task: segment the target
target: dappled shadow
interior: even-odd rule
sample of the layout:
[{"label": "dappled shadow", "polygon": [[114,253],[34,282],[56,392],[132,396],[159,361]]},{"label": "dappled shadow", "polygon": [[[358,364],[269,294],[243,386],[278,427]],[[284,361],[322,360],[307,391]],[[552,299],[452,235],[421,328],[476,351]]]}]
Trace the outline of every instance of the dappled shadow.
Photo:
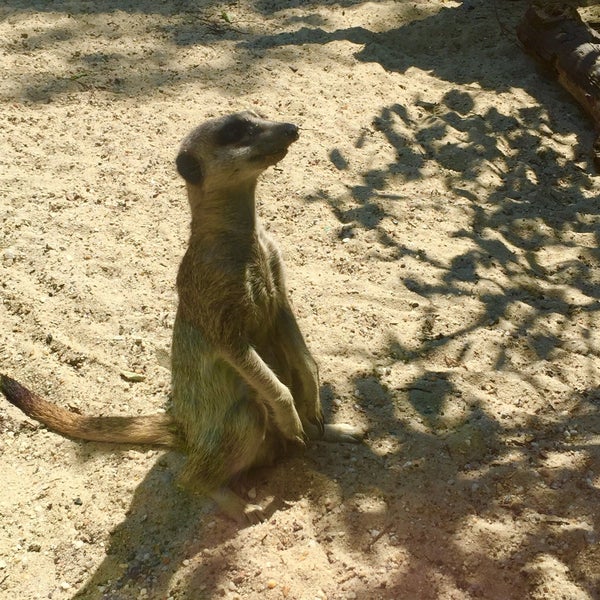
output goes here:
[{"label": "dappled shadow", "polygon": [[[227,86],[221,75],[223,68],[210,52],[188,65],[182,59],[182,50],[195,47],[210,49],[221,47],[221,53],[229,52],[251,72],[257,74],[258,82],[245,81],[245,86],[259,86],[261,80],[260,58],[253,49],[247,53],[243,45],[264,29],[264,19],[274,18],[286,27],[295,28],[299,23],[310,26],[327,26],[327,20],[316,13],[302,16],[284,13],[303,3],[256,2],[240,11],[245,15],[238,18],[235,8],[228,2],[178,0],[174,2],[158,3],[147,0],[134,3],[116,0],[101,3],[60,0],[50,3],[39,0],[7,0],[0,11],[14,19],[13,35],[2,43],[9,55],[38,58],[50,45],[62,47],[62,65],[44,65],[44,70],[37,69],[35,73],[15,73],[16,81],[12,82],[10,96],[36,103],[47,103],[59,96],[86,91],[100,90],[126,96],[138,96],[157,89],[171,90],[189,82],[210,80],[214,87]],[[25,20],[33,11],[53,13],[56,24],[42,28],[20,24],[20,15]],[[313,6],[350,6],[363,3],[358,0],[335,2],[324,1]],[[132,36],[145,41],[132,49],[130,42]],[[144,62],[143,74],[136,67],[140,61]],[[225,46],[229,42],[240,45],[236,48]],[[246,10],[251,10],[252,18],[247,19]]]},{"label": "dappled shadow", "polygon": [[[593,179],[574,163],[566,163],[550,150],[544,149],[537,125],[544,110],[511,120],[509,129],[498,126],[500,113],[494,108],[481,117],[477,116],[480,127],[457,128],[450,125],[457,114],[442,105],[430,126],[412,122],[415,128],[414,141],[426,149],[432,161],[447,171],[447,182],[449,190],[466,201],[471,213],[472,228],[454,231],[453,237],[469,249],[454,254],[448,263],[411,249],[405,240],[397,242],[395,257],[418,256],[421,263],[430,265],[441,274],[432,281],[408,275],[401,277],[407,288],[423,297],[454,296],[458,301],[465,292],[475,296],[485,309],[469,326],[470,331],[508,317],[513,304],[527,304],[533,311],[519,326],[519,333],[525,335],[539,318],[554,312],[570,318],[573,311],[597,311],[600,288],[597,272],[598,253],[594,246],[599,242],[598,206],[594,198],[581,192],[593,185]],[[484,187],[477,178],[486,168],[494,171],[493,183]],[[446,140],[458,131],[469,131],[469,136],[454,146]],[[432,129],[439,135],[448,155],[436,153]],[[379,195],[374,189],[367,202],[374,202],[382,220],[387,214],[377,203]],[[579,291],[583,297],[576,302],[565,296],[565,286]],[[579,247],[575,234],[589,235],[592,246]],[[382,236],[385,247],[394,244],[387,230]],[[499,150],[500,144],[511,146],[511,152]],[[466,329],[455,331],[454,336],[465,335]],[[352,216],[360,213],[353,207]],[[363,218],[361,226],[369,227]],[[542,358],[547,349],[537,355]]]},{"label": "dappled shadow", "polygon": [[[365,571],[348,574],[342,589],[354,592],[357,598],[395,599],[403,596],[437,600],[452,590],[492,599],[526,597],[539,572],[555,559],[572,570],[580,587],[593,597],[600,580],[588,580],[579,570],[598,559],[600,522],[595,507],[600,499],[600,487],[594,478],[600,470],[600,446],[583,442],[600,430],[598,390],[585,390],[570,399],[574,407],[567,416],[559,416],[551,409],[526,417],[523,425],[507,427],[486,411],[484,394],[468,393],[460,378],[446,372],[427,371],[401,389],[392,389],[376,374],[358,376],[355,381],[357,402],[371,429],[369,446],[313,444],[302,457],[283,458],[274,468],[257,471],[249,480],[260,489],[259,501],[274,495],[279,499],[279,508],[307,497],[313,506],[315,538],[336,567],[339,542],[363,556]],[[239,527],[213,514],[210,504],[177,489],[174,483],[182,458],[170,452],[159,459],[135,492],[125,520],[112,532],[104,561],[73,599],[124,600],[142,595],[151,598],[172,596],[187,599],[222,596],[226,576],[237,564],[232,546],[227,554],[215,550],[237,535]],[[369,564],[377,558],[381,544],[388,548],[382,559],[389,569],[376,589],[371,584]],[[562,463],[559,457],[575,455],[579,459]]]},{"label": "dappled shadow", "polygon": [[[356,176],[343,198],[323,189],[310,198],[326,204],[343,225],[341,237],[374,231],[379,260],[406,266],[396,274],[409,293],[425,302],[413,306],[420,322],[415,339],[389,333],[386,369],[418,368],[419,373],[397,387],[377,371],[355,375],[357,409],[371,428],[369,443],[359,447],[316,444],[302,458],[283,459],[274,469],[261,471],[260,502],[271,494],[289,502],[308,496],[315,511],[317,539],[335,565],[341,530],[344,547],[355,548],[366,570],[348,574],[344,585],[359,598],[441,598],[446,591],[498,599],[527,597],[541,570],[563,563],[590,597],[596,597],[600,581],[587,576],[599,557],[600,449],[597,442],[599,397],[597,389],[578,389],[560,367],[567,354],[581,357],[582,372],[600,351],[591,332],[600,305],[598,200],[584,192],[596,184],[583,157],[570,162],[555,148],[571,130],[580,130],[585,155],[586,122],[563,92],[529,74],[533,66],[511,42],[472,47],[498,26],[490,8],[481,3],[449,7],[419,21],[377,33],[361,25],[332,31],[317,17],[287,21],[301,28],[272,35],[257,34],[249,24],[230,23],[219,15],[220,3],[140,3],[134,8],[115,2],[86,4],[78,16],[129,10],[170,16],[171,23],[159,31],[165,45],[130,57],[111,48],[72,55],[72,75],[58,78],[54,73],[21,82],[24,97],[37,103],[76,89],[102,89],[135,96],[157,86],[173,87],[218,71],[208,63],[179,69],[174,48],[235,42],[238,60],[250,67],[261,60],[256,50],[346,41],[356,45],[356,58],[402,74],[416,67],[456,86],[437,100],[424,93],[411,104],[390,103],[368,117],[368,126],[353,142],[357,154],[373,139],[394,155]],[[139,596],[145,588],[153,599],[174,591],[184,598],[215,597],[235,553],[209,552],[193,563],[193,574],[173,582],[185,562],[228,541],[239,529],[208,512],[205,503],[177,490],[173,482],[180,464],[174,455],[165,455],[136,490],[126,520],[114,530],[106,558],[75,598],[117,600]],[[450,232],[454,245],[445,254],[424,251],[404,227],[419,209],[418,201],[431,203],[442,215],[458,206],[468,215],[468,225]],[[23,53],[42,51],[48,40],[68,42],[90,33],[82,21],[10,42]],[[542,398],[524,398],[511,421],[489,405],[511,378],[519,380],[521,394],[535,389]],[[524,90],[539,101],[540,107],[480,106],[479,88],[509,95],[513,89]],[[393,549],[379,562],[387,567],[384,587],[375,587],[369,572],[383,542]],[[485,376],[467,370],[468,356],[485,336]],[[431,172],[442,173],[445,186],[435,197],[423,188],[407,193],[405,185],[425,184]],[[339,148],[330,148],[329,160],[340,173],[353,170],[353,155]],[[533,365],[569,391],[554,395],[542,388]],[[48,10],[48,3],[8,1],[10,9]],[[514,18],[522,9],[521,3],[504,3],[500,15]],[[134,71],[137,60],[149,60],[155,68],[143,78]],[[458,326],[449,319],[448,308],[457,307],[466,314]],[[340,497],[324,504],[323,493],[334,482]],[[51,10],[73,13],[72,3],[55,2]],[[117,21],[97,34],[119,37]],[[329,412],[335,412],[332,389],[324,389]],[[268,14],[272,3],[258,1],[257,13]],[[586,236],[586,247],[580,247],[578,235]]]},{"label": "dappled shadow", "polygon": [[[352,546],[375,558],[381,538],[398,550],[400,575],[391,575],[382,588],[372,589],[367,574],[356,574],[348,586],[359,598],[438,598],[449,590],[489,598],[522,598],[548,574],[569,571],[575,584],[563,593],[598,598],[599,578],[594,567],[600,557],[600,523],[595,508],[599,498],[600,447],[596,440],[600,422],[596,390],[579,391],[564,362],[570,357],[591,379],[600,349],[594,332],[600,291],[600,216],[587,148],[592,140],[592,126],[555,82],[539,77],[532,62],[511,41],[474,48],[472,40],[484,39],[497,24],[492,9],[480,3],[467,16],[462,7],[449,7],[431,17],[380,33],[359,26],[337,31],[306,27],[245,42],[267,48],[346,41],[359,45],[355,57],[403,74],[415,66],[461,87],[433,101],[424,94],[410,105],[392,104],[382,108],[354,141],[353,150],[329,149],[330,162],[347,176],[368,139],[390,155],[346,185],[348,194],[334,195],[324,188],[309,199],[327,204],[341,223],[341,239],[375,233],[379,259],[403,265],[397,275],[408,290],[424,299],[418,339],[391,339],[387,354],[390,370],[405,364],[419,365],[424,373],[400,388],[391,389],[379,375],[357,376],[355,383],[360,409],[372,427],[370,449],[359,449],[358,456],[342,455],[335,464],[316,454],[314,461],[340,488],[339,508],[324,512],[320,542],[337,547],[329,533],[343,526]],[[405,222],[413,218],[417,182],[424,182],[431,173],[442,173],[446,188],[419,200],[445,213],[456,200],[470,224],[448,234],[457,244],[430,255],[413,242]],[[506,94],[518,88],[538,100],[540,107],[520,108],[505,100],[492,107],[480,104],[479,88]],[[477,346],[487,373],[470,373],[465,357]],[[574,160],[566,159],[565,136],[578,131],[582,146],[573,149]],[[461,326],[454,327],[442,307],[465,307]],[[509,403],[501,394],[515,380],[521,386]],[[500,13],[514,19],[523,7],[512,3]],[[430,368],[444,357],[447,369]],[[353,472],[357,461],[365,471]]]},{"label": "dappled shadow", "polygon": [[345,531],[344,543],[362,552],[367,563],[377,558],[387,566],[387,574],[375,589],[369,583],[368,572],[353,574],[343,588],[356,594],[356,598],[402,598],[439,599],[453,593],[496,599],[527,597],[542,575],[558,567],[570,569],[577,584],[564,593],[585,593],[596,599],[600,577],[592,567],[600,553],[600,522],[595,507],[600,498],[597,474],[600,469],[600,445],[583,441],[596,438],[600,423],[597,395],[594,391],[571,397],[573,406],[569,414],[559,415],[550,407],[532,416],[524,414],[521,425],[508,426],[487,412],[485,394],[467,393],[460,377],[446,372],[427,372],[401,390],[391,390],[375,375],[356,379],[360,405],[372,428],[370,447],[343,454],[334,462],[321,454],[313,454],[316,466],[340,486],[336,508],[326,508],[319,524],[319,540],[334,558],[337,544],[331,532]]},{"label": "dappled shadow", "polygon": [[[1,10],[11,15],[15,23],[12,36],[2,42],[8,54],[30,59],[40,58],[50,45],[62,49],[61,64],[45,64],[34,72],[14,73],[16,80],[11,83],[11,95],[32,102],[48,102],[61,95],[100,90],[127,96],[143,95],[157,89],[169,89],[190,81],[201,80],[219,73],[219,68],[206,59],[184,68],[181,62],[180,49],[197,45],[208,47],[227,41],[244,39],[244,30],[227,20],[225,9],[228,5],[205,1],[196,2],[182,1],[165,3],[147,2],[132,3],[115,0],[107,3],[14,1],[6,2]],[[32,11],[50,11],[55,15],[54,24],[40,28],[19,22],[19,14],[23,14],[24,23]],[[131,38],[141,40],[132,46]],[[144,69],[138,69],[140,62],[144,62]]]},{"label": "dappled shadow", "polygon": [[[2,7],[7,11],[16,14],[33,10],[44,12],[65,12],[71,14],[86,14],[124,12],[136,14],[160,14],[168,16],[194,10],[201,6],[213,6],[218,9],[222,7],[231,7],[231,2],[223,0],[214,2],[206,0],[195,1],[191,0],[176,0],[165,3],[158,3],[147,0],[132,3],[122,0],[108,0],[100,5],[96,2],[85,1],[73,2],[66,0],[56,0],[50,3],[44,0],[5,0]],[[284,3],[270,0],[256,0],[251,4],[257,12],[263,15],[271,14],[280,10],[287,10],[304,7],[307,3],[302,0],[292,0]],[[324,7],[347,7],[365,3],[366,0],[314,0],[310,2],[313,8]]]},{"label": "dappled shadow", "polygon": [[[526,336],[538,321],[554,313],[570,318],[574,312],[596,312],[600,290],[598,270],[600,232],[598,200],[587,192],[597,184],[590,172],[590,159],[575,148],[575,161],[567,160],[556,148],[577,123],[584,139],[587,122],[555,82],[542,80],[535,72],[535,65],[510,41],[487,44],[473,53],[472,40],[498,26],[494,10],[479,4],[467,14],[462,7],[446,8],[437,14],[390,31],[375,33],[359,28],[333,32],[306,30],[265,39],[264,44],[303,43],[324,43],[340,38],[364,45],[357,58],[380,62],[386,69],[404,72],[415,65],[457,85],[474,84],[500,93],[519,87],[540,100],[540,107],[512,108],[510,101],[495,106],[479,107],[477,90],[465,87],[447,92],[439,102],[419,97],[412,105],[391,104],[372,117],[367,131],[372,143],[394,151],[394,161],[374,165],[357,182],[347,184],[348,195],[334,197],[324,188],[310,199],[327,203],[348,232],[375,231],[382,260],[414,259],[426,276],[399,270],[402,282],[411,291],[427,299],[454,298],[460,303],[465,293],[478,300],[483,309],[466,326],[427,342],[432,349],[505,318],[514,320],[519,336]],[[413,218],[406,205],[415,196],[411,183],[425,180],[433,173],[442,174],[446,189],[420,201],[434,204],[442,212],[451,210],[454,197],[470,215],[470,225],[450,233],[463,252],[448,251],[448,259],[429,255],[417,246],[411,246],[410,233],[401,221]],[[560,333],[552,333],[532,341],[538,358],[547,358],[559,342]],[[336,147],[329,152],[331,162],[339,171],[347,171],[353,159]],[[524,304],[532,310],[519,322],[511,313],[514,306]],[[359,155],[366,135],[364,130],[354,142],[355,154]],[[521,9],[504,9],[501,15],[514,20]],[[567,297],[565,285],[581,294],[577,301]],[[582,248],[576,234],[589,236]],[[486,61],[493,61],[495,68],[485,69]],[[446,38],[441,31],[456,33]],[[453,48],[448,53],[447,39]],[[564,110],[563,99],[570,113]]]}]

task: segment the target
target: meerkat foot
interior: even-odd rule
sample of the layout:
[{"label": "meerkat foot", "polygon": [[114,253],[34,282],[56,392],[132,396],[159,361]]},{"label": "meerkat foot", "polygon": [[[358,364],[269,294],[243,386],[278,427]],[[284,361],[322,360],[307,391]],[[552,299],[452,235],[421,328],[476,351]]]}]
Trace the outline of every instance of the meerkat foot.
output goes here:
[{"label": "meerkat foot", "polygon": [[323,434],[321,439],[324,441],[338,443],[361,443],[367,432],[365,428],[360,427],[347,424],[325,424]]},{"label": "meerkat foot", "polygon": [[260,506],[248,503],[241,498],[232,491],[227,488],[220,488],[210,494],[211,498],[216,502],[221,512],[241,525],[249,524],[257,524],[267,520]]}]

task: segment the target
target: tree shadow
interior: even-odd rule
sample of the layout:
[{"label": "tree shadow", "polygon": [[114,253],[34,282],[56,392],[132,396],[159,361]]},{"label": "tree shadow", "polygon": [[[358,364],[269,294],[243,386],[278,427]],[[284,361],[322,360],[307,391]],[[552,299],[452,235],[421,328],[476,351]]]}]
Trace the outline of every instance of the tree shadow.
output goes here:
[{"label": "tree shadow", "polygon": [[[526,414],[518,426],[507,426],[486,410],[485,393],[472,394],[457,375],[446,372],[425,372],[401,390],[390,390],[377,374],[355,379],[361,404],[372,430],[370,440],[373,453],[364,448],[355,461],[345,456],[332,463],[319,454],[314,458],[318,468],[341,488],[338,508],[325,514],[321,522],[319,540],[331,556],[336,556],[336,542],[328,532],[342,529],[347,533],[344,543],[360,552],[367,564],[372,561],[388,566],[376,585],[367,573],[357,573],[341,587],[361,598],[414,598],[481,597],[495,599],[527,597],[543,577],[555,569],[569,571],[574,582],[567,594],[586,594],[596,599],[600,577],[594,567],[600,552],[600,521],[595,507],[600,497],[597,475],[600,468],[600,445],[585,440],[596,439],[600,420],[597,391],[591,390],[570,398],[575,406],[567,415],[558,415],[551,407],[536,414]],[[363,464],[358,476],[351,475],[355,463]],[[569,464],[567,456],[579,456]]]},{"label": "tree shadow", "polygon": [[[343,546],[353,548],[367,566],[380,559],[379,544],[387,548],[382,556],[390,568],[374,588],[373,578],[359,573],[345,581],[341,591],[351,589],[357,598],[447,598],[448,589],[490,599],[527,597],[541,570],[555,560],[571,569],[579,587],[593,596],[600,582],[597,574],[590,579],[584,566],[598,559],[600,520],[595,509],[600,498],[600,488],[593,479],[600,471],[600,445],[585,442],[600,429],[598,390],[584,390],[571,400],[578,406],[566,416],[557,416],[551,408],[536,415],[528,415],[519,427],[507,427],[484,409],[483,395],[472,394],[452,372],[426,371],[401,389],[390,389],[376,372],[355,378],[359,407],[371,428],[369,446],[335,448],[328,444],[314,444],[303,457],[284,458],[273,468],[253,472],[250,483],[260,489],[260,500],[276,495],[280,510],[302,498],[308,498],[317,513],[315,538],[336,567],[340,531],[344,531]],[[239,533],[238,526],[213,514],[210,504],[177,489],[174,482],[183,458],[170,452],[159,459],[135,492],[125,520],[112,532],[104,561],[73,599],[123,600],[144,595],[148,597],[208,598],[221,596],[226,575],[235,566],[236,554],[229,542]],[[584,456],[577,469],[563,465],[556,458],[576,454]],[[337,490],[335,500],[331,500],[333,481]],[[324,389],[327,398],[333,390]]]},{"label": "tree shadow", "polygon": [[[288,500],[301,497],[312,480],[314,504],[322,502],[316,473],[339,486],[338,506],[324,507],[318,522],[318,542],[336,554],[339,542],[332,532],[341,529],[368,566],[375,563],[382,540],[394,550],[382,559],[389,568],[384,587],[374,588],[374,577],[358,573],[343,583],[360,598],[441,598],[447,591],[489,598],[527,597],[541,570],[565,564],[585,592],[596,598],[600,582],[587,565],[598,564],[600,448],[597,388],[574,391],[573,380],[559,369],[566,352],[581,356],[582,366],[599,351],[590,333],[599,306],[598,202],[582,192],[595,185],[583,156],[592,132],[583,134],[577,162],[568,161],[543,137],[585,130],[585,122],[566,95],[531,72],[532,65],[510,41],[478,48],[474,42],[498,28],[492,10],[481,3],[445,8],[434,16],[380,33],[359,26],[330,32],[321,24],[269,36],[241,32],[218,21],[196,22],[208,2],[167,5],[144,2],[135,9],[141,12],[167,11],[175,22],[163,34],[178,47],[227,39],[237,42],[240,60],[256,63],[256,50],[345,41],[357,45],[356,59],[380,64],[387,71],[406,73],[415,66],[463,89],[448,91],[439,102],[421,96],[413,105],[392,104],[369,116],[370,133],[393,150],[394,160],[359,176],[349,187],[348,197],[334,197],[325,189],[317,195],[344,225],[375,233],[384,261],[417,260],[421,268],[398,276],[410,293],[427,300],[432,308],[420,314],[419,338],[411,341],[390,335],[388,368],[418,365],[422,372],[395,390],[376,372],[355,377],[359,410],[371,427],[370,445],[338,452],[319,444],[308,450],[305,460],[284,462],[270,471],[263,491]],[[179,465],[176,455],[166,455],[136,490],[127,518],[113,533],[105,561],[75,598],[131,599],[147,588],[157,598],[171,589],[183,562],[228,541],[238,530],[225,522],[206,521],[206,505],[177,490],[172,481]],[[409,217],[402,185],[426,180],[432,169],[443,173],[447,193],[470,213],[470,227],[452,232],[457,245],[449,261],[427,253],[386,223]],[[145,80],[109,73],[134,70],[135,61],[112,52],[75,56],[72,80],[49,76],[45,83],[24,82],[25,95],[36,102],[87,84],[87,71],[102,66],[106,89],[121,93],[141,93],[153,86],[191,80],[212,71],[208,64],[183,72],[173,67],[174,55],[157,51],[155,75]],[[522,407],[514,426],[489,409],[489,395],[479,385],[495,378],[504,386],[514,377],[540,395],[539,382],[524,366],[530,360],[569,389],[542,409]],[[182,597],[216,596],[227,564],[222,553],[207,554],[189,579],[174,583]],[[544,107],[512,110],[498,106],[479,109],[478,88],[509,94],[513,88],[524,90]],[[484,376],[460,371],[464,357],[483,335],[493,337],[488,349],[489,373]],[[477,309],[457,328],[434,306],[444,298],[468,310],[465,298],[477,303]],[[351,171],[352,157],[333,147],[328,156],[338,171]],[[122,2],[88,5],[91,12],[127,10]],[[503,5],[501,14],[514,20],[522,11],[521,2]],[[78,32],[62,27],[48,34],[67,41]],[[448,358],[448,369],[431,364],[443,351]],[[574,234],[589,236],[589,247],[579,249]],[[7,4],[45,10],[42,2]],[[45,44],[42,36],[29,40],[33,50]],[[360,134],[353,147],[359,152],[365,141]],[[441,212],[449,200],[444,195],[437,200]],[[258,2],[257,9],[266,13],[268,5]],[[504,340],[500,325],[511,337]]]},{"label": "tree shadow", "polygon": [[[447,92],[438,103],[419,98],[412,106],[397,104],[384,107],[371,118],[370,134],[394,152],[395,159],[362,175],[359,182],[348,185],[348,195],[334,197],[323,188],[311,200],[325,202],[346,229],[357,228],[376,232],[383,260],[394,261],[412,257],[441,275],[431,282],[412,275],[400,275],[406,288],[427,299],[444,296],[460,299],[466,293],[478,297],[485,307],[466,329],[473,331],[507,316],[515,304],[526,303],[534,312],[519,327],[523,334],[535,324],[537,316],[557,312],[569,318],[574,310],[596,311],[599,289],[597,275],[599,230],[597,201],[586,192],[595,186],[595,180],[587,171],[591,161],[576,150],[576,161],[569,161],[546,141],[548,137],[568,135],[580,112],[554,82],[550,85],[532,72],[533,64],[512,44],[489,44],[473,57],[465,54],[473,49],[469,42],[496,25],[493,10],[478,5],[467,25],[458,15],[465,15],[463,8],[446,8],[435,15],[391,31],[376,34],[360,28],[333,32],[309,30],[275,36],[263,43],[326,43],[334,39],[346,39],[365,46],[356,57],[380,62],[386,70],[403,72],[416,65],[465,88]],[[409,245],[400,227],[390,234],[389,221],[397,222],[411,217],[406,207],[405,185],[425,179],[430,172],[442,173],[447,188],[435,202],[441,212],[449,200],[443,194],[459,199],[470,214],[471,227],[452,232],[458,246],[469,248],[453,254],[449,264]],[[508,104],[478,109],[476,91],[468,91],[472,83],[501,93],[517,86],[540,100],[541,107],[512,109]],[[348,170],[352,159],[337,148],[330,150],[330,161],[340,170]],[[584,296],[583,306],[565,297],[564,285],[574,288]],[[590,235],[591,243],[578,250],[574,234]],[[550,353],[552,336],[539,346],[539,358]],[[448,52],[442,31],[448,31],[456,52]],[[483,72],[487,60],[494,61],[493,76]],[[363,144],[363,132],[354,144],[357,155]],[[451,339],[468,333],[463,328],[445,338]],[[567,101],[572,114],[565,113],[562,101]],[[560,254],[568,254],[571,258],[561,260]]]},{"label": "tree shadow", "polygon": [[[451,91],[445,99],[445,105],[454,112],[446,114],[448,124],[476,135],[483,125],[478,120],[492,119],[488,128],[518,126],[506,115],[470,115],[474,105],[471,90],[474,85],[501,93],[517,88],[524,90],[538,100],[541,106],[547,106],[548,97],[559,98],[569,106],[569,111],[546,115],[543,110],[537,116],[539,125],[550,124],[553,131],[560,133],[582,129],[584,115],[568,94],[549,77],[539,78],[544,72],[536,69],[519,47],[514,30],[524,11],[523,3],[495,5],[482,2],[465,2],[458,6],[444,7],[436,13],[384,31],[374,31],[361,26],[333,30],[317,27],[305,27],[272,35],[254,36],[239,43],[242,48],[279,48],[286,46],[323,45],[339,41],[347,41],[356,45],[355,58],[362,62],[380,64],[386,72],[406,73],[415,67],[431,73],[440,79],[460,85],[464,89]],[[589,134],[582,134],[587,148],[593,138],[593,128],[588,126]],[[455,161],[453,148],[449,147],[443,160]],[[399,138],[389,141],[401,151],[404,145]],[[424,102],[423,108],[436,112],[437,108],[433,103]],[[484,136],[480,141],[489,144],[487,150],[493,150],[493,143]],[[386,116],[384,111],[379,117],[385,124]],[[394,106],[396,112],[403,111],[402,107]],[[497,43],[481,43],[493,39]],[[485,153],[485,144],[478,152]],[[470,131],[473,124],[477,129]],[[536,117],[532,115],[532,125]]]},{"label": "tree shadow", "polygon": [[[26,57],[35,57],[44,53],[49,45],[59,44],[63,53],[62,64],[49,66],[44,72],[22,73],[13,83],[11,96],[35,103],[47,103],[62,95],[98,90],[125,96],[145,95],[150,90],[176,88],[185,82],[205,79],[219,72],[207,61],[183,69],[179,51],[186,46],[200,45],[210,47],[228,40],[244,39],[245,33],[225,18],[224,11],[229,5],[205,1],[195,2],[183,0],[178,2],[160,3],[145,1],[134,3],[117,0],[101,3],[59,1],[50,3],[32,0],[9,0],[3,7],[3,12],[16,18],[15,35],[5,43],[9,52]],[[21,26],[17,17],[22,13],[28,15],[31,10],[43,12],[50,11],[57,16],[53,24],[43,29]],[[132,46],[127,42],[131,36],[147,42]],[[136,67],[144,61],[143,73]]]},{"label": "tree shadow", "polygon": [[[62,95],[98,90],[125,96],[139,96],[156,89],[169,91],[189,82],[210,80],[214,87],[226,86],[219,67],[208,58],[188,66],[182,60],[182,50],[197,46],[209,49],[221,46],[220,55],[229,52],[257,77],[255,83],[249,78],[245,85],[259,87],[262,81],[261,58],[253,51],[225,47],[226,43],[240,44],[253,37],[265,19],[270,18],[293,28],[298,22],[313,25],[327,25],[326,19],[315,13],[304,16],[286,16],[284,11],[302,4],[256,2],[251,8],[252,18],[236,17],[236,12],[229,2],[218,2],[183,0],[158,4],[149,0],[133,3],[122,0],[110,0],[105,3],[58,1],[50,3],[39,0],[7,0],[1,11],[16,19],[15,35],[5,43],[9,52],[26,58],[44,53],[49,45],[61,44],[65,58],[61,67],[49,66],[46,71],[33,74],[18,73],[9,96],[35,103],[47,103]],[[20,27],[18,16],[32,12],[51,12],[57,16],[55,24],[44,29]],[[151,42],[134,48],[122,45],[130,36],[149,36]],[[136,67],[141,60],[146,64],[142,74]],[[341,4],[324,0],[314,6]],[[363,2],[348,0],[341,5],[350,6]],[[127,21],[130,16],[138,18],[135,22]],[[85,51],[90,46],[103,49]]]},{"label": "tree shadow", "polygon": [[[398,274],[407,289],[426,300],[434,314],[422,314],[421,337],[408,345],[394,338],[387,353],[392,370],[397,363],[423,365],[424,373],[402,389],[390,390],[377,374],[355,379],[362,410],[372,427],[371,452],[362,449],[363,476],[348,478],[348,464],[315,460],[331,480],[339,481],[342,500],[338,511],[324,517],[323,531],[334,530],[342,522],[353,546],[375,557],[382,536],[404,559],[382,589],[373,589],[367,575],[352,578],[352,588],[359,598],[438,598],[452,591],[489,598],[526,598],[546,573],[571,573],[573,588],[564,592],[598,598],[599,578],[593,565],[598,561],[597,473],[600,466],[600,449],[595,441],[600,420],[595,389],[579,392],[562,361],[571,356],[593,378],[593,361],[600,351],[592,333],[598,307],[600,217],[586,148],[591,144],[592,127],[557,84],[540,78],[533,65],[511,41],[477,47],[473,40],[484,39],[497,25],[493,11],[479,3],[467,14],[463,6],[444,9],[432,17],[381,33],[359,27],[333,31],[307,27],[245,42],[244,47],[261,44],[266,48],[347,41],[363,47],[354,55],[360,60],[379,63],[385,70],[405,73],[415,66],[460,87],[434,102],[423,96],[410,105],[392,104],[371,117],[369,133],[394,152],[395,160],[364,172],[342,197],[321,189],[311,200],[325,203],[342,224],[342,237],[360,230],[375,233],[383,261],[419,261],[414,275]],[[443,174],[447,191],[470,215],[470,227],[451,232],[457,243],[447,261],[411,245],[405,228],[389,226],[409,217],[403,185],[425,180],[433,171]],[[462,358],[484,335],[492,341],[486,346],[489,373],[478,378],[508,384],[513,378],[536,399],[530,411],[517,400],[517,425],[489,409],[488,394],[473,388],[476,375],[461,375]],[[538,99],[540,107],[514,109],[505,103],[480,109],[477,89],[508,93],[515,87]],[[434,306],[443,299],[446,305],[466,306],[466,298],[478,307],[453,329]],[[571,131],[579,131],[580,144],[570,161],[556,148]],[[335,147],[328,152],[331,163],[346,174],[352,167],[352,156]],[[543,402],[545,378],[565,390]],[[427,366],[445,352],[449,370],[433,370]],[[361,498],[370,484],[376,508],[370,512]],[[523,7],[501,9],[513,22]],[[365,132],[354,140],[354,152],[361,152]],[[442,213],[449,199],[442,195],[437,206]],[[461,418],[444,416],[450,406]],[[324,533],[320,543],[335,545]]]}]

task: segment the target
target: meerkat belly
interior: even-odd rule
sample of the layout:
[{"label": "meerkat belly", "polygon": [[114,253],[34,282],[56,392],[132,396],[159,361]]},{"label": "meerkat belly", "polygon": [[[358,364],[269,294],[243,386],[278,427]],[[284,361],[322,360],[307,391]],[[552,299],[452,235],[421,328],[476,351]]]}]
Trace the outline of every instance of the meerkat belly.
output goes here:
[{"label": "meerkat belly", "polygon": [[247,437],[258,438],[264,437],[266,426],[266,413],[262,404],[255,401],[253,391],[229,363],[217,354],[201,333],[191,325],[176,318],[173,335],[172,354],[172,414],[183,432],[189,451],[202,450],[204,454],[221,453],[225,447],[235,454],[247,443]]}]

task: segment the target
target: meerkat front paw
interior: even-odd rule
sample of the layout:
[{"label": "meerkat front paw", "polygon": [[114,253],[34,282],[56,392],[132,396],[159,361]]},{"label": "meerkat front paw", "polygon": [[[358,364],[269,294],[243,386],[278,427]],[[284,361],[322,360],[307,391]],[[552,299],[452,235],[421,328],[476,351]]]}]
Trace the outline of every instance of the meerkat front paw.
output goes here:
[{"label": "meerkat front paw", "polygon": [[278,416],[276,415],[275,419],[277,426],[285,438],[300,444],[304,445],[306,436],[300,419],[295,409],[293,409],[286,414]]},{"label": "meerkat front paw", "polygon": [[286,439],[303,444],[306,437],[301,420],[295,407],[292,395],[288,388],[284,388],[273,406],[273,414],[275,423],[282,434]]}]

